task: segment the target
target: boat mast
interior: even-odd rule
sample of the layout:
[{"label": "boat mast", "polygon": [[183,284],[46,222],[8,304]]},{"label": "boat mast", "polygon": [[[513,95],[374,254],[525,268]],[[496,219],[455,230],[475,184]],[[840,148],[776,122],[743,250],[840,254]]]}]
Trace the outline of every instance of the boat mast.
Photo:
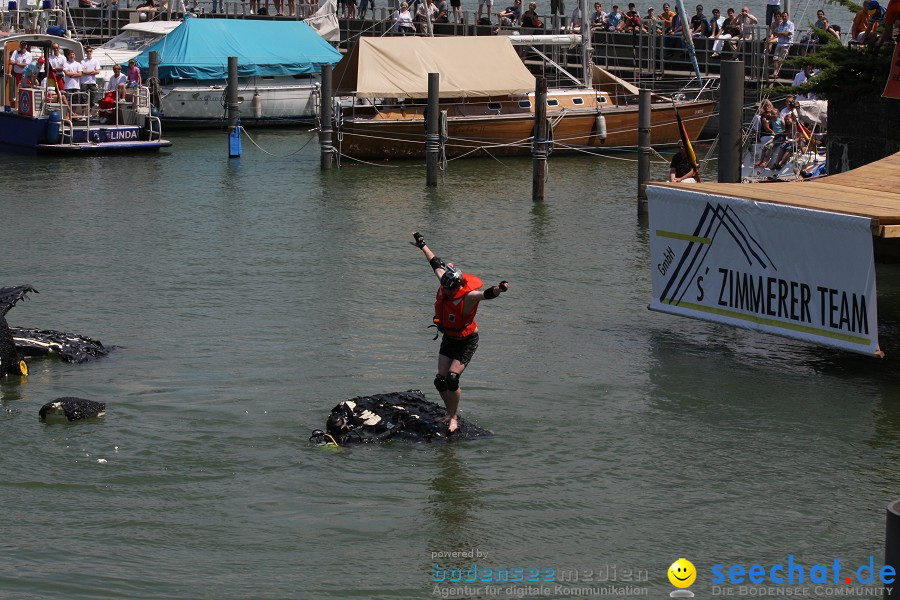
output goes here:
[{"label": "boat mast", "polygon": [[583,83],[586,88],[592,88],[592,30],[587,12],[588,0],[578,0],[581,13],[581,45],[583,76]]}]

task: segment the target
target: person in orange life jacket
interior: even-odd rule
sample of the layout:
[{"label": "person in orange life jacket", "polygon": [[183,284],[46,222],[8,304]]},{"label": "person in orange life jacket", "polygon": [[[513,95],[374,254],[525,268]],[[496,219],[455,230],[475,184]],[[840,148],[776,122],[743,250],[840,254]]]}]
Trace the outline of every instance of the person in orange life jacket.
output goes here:
[{"label": "person in orange life jacket", "polygon": [[458,427],[457,416],[460,399],[459,379],[477,349],[478,341],[478,329],[474,318],[480,301],[493,299],[509,289],[509,283],[504,281],[483,291],[481,279],[471,274],[464,274],[451,264],[446,264],[431,251],[421,234],[415,232],[412,244],[421,249],[441,283],[436,296],[434,323],[443,336],[439,352],[438,371],[434,383],[446,407],[449,432],[454,432]]}]

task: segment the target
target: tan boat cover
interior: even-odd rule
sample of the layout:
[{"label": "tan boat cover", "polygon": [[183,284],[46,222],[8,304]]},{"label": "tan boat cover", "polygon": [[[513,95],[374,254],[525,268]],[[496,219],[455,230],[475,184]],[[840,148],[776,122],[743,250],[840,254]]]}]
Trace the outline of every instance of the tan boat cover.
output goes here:
[{"label": "tan boat cover", "polygon": [[535,91],[535,78],[527,69],[508,39],[503,36],[454,36],[450,37],[401,37],[385,38],[363,37],[340,62],[335,68],[333,75],[335,94],[371,98],[428,98],[428,73],[435,72],[440,74],[440,98],[457,98],[492,97],[531,92]]}]

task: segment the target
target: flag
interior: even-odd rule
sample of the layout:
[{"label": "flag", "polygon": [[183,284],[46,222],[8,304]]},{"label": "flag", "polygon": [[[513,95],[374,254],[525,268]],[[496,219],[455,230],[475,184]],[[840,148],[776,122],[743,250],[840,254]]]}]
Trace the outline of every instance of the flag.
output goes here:
[{"label": "flag", "polygon": [[673,105],[678,123],[680,136],[685,148],[688,158],[695,172],[695,178],[697,182],[701,182],[700,173],[700,167],[694,150],[684,123],[681,118],[677,108]]}]

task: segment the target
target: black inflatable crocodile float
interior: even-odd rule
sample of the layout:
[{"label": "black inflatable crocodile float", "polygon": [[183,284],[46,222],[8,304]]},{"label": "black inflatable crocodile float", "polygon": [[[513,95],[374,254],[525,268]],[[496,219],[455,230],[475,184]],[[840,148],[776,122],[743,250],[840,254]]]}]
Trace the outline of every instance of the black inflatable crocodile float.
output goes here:
[{"label": "black inflatable crocodile float", "polygon": [[38,293],[31,285],[25,285],[0,289],[0,377],[8,375],[27,375],[27,368],[22,358],[28,356],[43,356],[53,353],[57,354],[63,361],[78,363],[108,354],[108,350],[100,342],[84,336],[51,330],[9,327],[5,317],[8,312],[20,301],[24,300],[28,293]]},{"label": "black inflatable crocodile float", "polygon": [[349,445],[378,443],[390,440],[431,443],[462,440],[472,440],[494,435],[489,431],[481,428],[463,418],[458,419],[458,429],[450,434],[447,423],[440,420],[448,415],[445,408],[426,400],[424,394],[417,389],[403,392],[397,392],[358,397],[343,401],[333,408],[328,418],[325,430],[314,430],[309,441],[319,444]]}]

